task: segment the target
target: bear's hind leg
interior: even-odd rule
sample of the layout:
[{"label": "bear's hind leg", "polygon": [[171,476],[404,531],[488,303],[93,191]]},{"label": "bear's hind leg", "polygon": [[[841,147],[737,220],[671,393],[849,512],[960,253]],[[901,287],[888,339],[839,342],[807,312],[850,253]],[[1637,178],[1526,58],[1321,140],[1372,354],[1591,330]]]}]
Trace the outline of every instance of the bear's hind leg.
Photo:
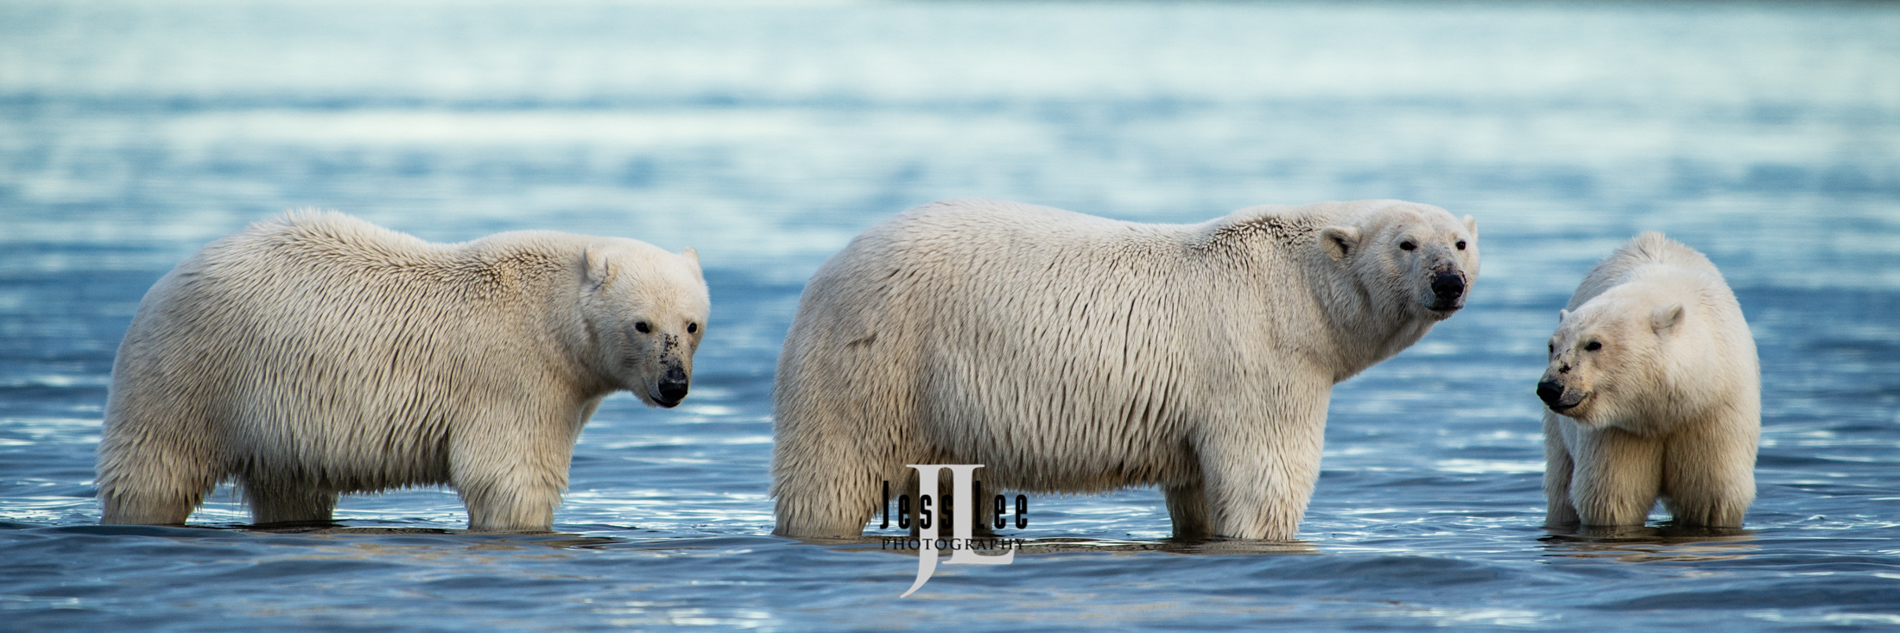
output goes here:
[{"label": "bear's hind leg", "polygon": [[97,489],[103,512],[101,524],[148,525],[182,525],[224,476],[209,453],[160,437],[134,434],[136,424],[109,419],[99,451]]},{"label": "bear's hind leg", "polygon": [[876,469],[853,468],[846,462],[791,464],[785,460],[775,466],[774,494],[776,523],[774,535],[796,538],[852,538],[861,536],[865,525],[877,512],[885,480],[891,484],[892,504],[901,495],[911,495],[915,504],[915,478],[898,471],[893,475],[880,475]]},{"label": "bear's hind leg", "polygon": [[[970,500],[969,517],[973,538],[987,538],[997,536],[992,523],[996,515],[994,508],[994,497],[1004,492],[984,483],[985,469],[978,469],[973,473],[973,487]],[[939,473],[938,488],[934,502],[940,510],[938,514],[942,522],[939,534],[950,535],[963,520],[962,516],[966,510],[955,497],[955,489],[952,472],[942,468]],[[914,492],[918,486],[915,469],[906,468],[910,483],[901,488],[896,488],[893,480],[893,504],[897,494]],[[936,463],[973,463],[981,460],[942,458],[927,460]],[[913,535],[922,528],[914,526]],[[977,491],[974,486],[981,486]]]},{"label": "bear's hind leg", "polygon": [[901,413],[877,417],[853,407],[854,403],[827,402],[807,409],[780,406],[774,445],[772,493],[776,523],[773,534],[793,538],[854,538],[862,536],[866,523],[877,513],[885,482],[890,484],[893,504],[900,495],[910,495],[912,504],[916,502],[916,471],[905,466],[911,463],[937,463],[918,457],[927,453],[899,438],[896,447],[870,445],[853,429],[878,429],[872,421],[895,425]]},{"label": "bear's hind leg", "polygon": [[98,494],[104,512],[99,523],[115,525],[183,525],[209,491],[155,490],[158,486],[137,490],[122,486],[109,489],[102,486]]},{"label": "bear's hind leg", "polygon": [[1209,514],[1209,509],[1202,482],[1196,481],[1189,484],[1169,486],[1164,488],[1166,502],[1173,528],[1173,539],[1204,539],[1213,535],[1212,523]]},{"label": "bear's hind leg", "polygon": [[331,522],[334,509],[338,499],[338,493],[320,491],[313,488],[291,485],[268,485],[261,482],[247,481],[243,488],[251,511],[253,523],[257,525],[288,524],[322,524]]}]

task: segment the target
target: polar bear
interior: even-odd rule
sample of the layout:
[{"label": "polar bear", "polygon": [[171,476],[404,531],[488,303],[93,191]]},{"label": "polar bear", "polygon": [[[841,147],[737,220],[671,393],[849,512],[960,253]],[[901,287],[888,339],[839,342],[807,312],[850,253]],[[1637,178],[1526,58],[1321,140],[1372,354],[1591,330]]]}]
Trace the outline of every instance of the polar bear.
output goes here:
[{"label": "polar bear", "polygon": [[1432,206],[1389,200],[1253,207],[1193,226],[1137,224],[1005,201],[953,199],[912,209],[870,228],[822,266],[806,287],[781,355],[775,392],[774,495],[778,534],[802,538],[858,536],[882,498],[882,482],[905,485],[907,464],[982,464],[985,487],[1044,492],[1092,492],[1151,485],[1163,488],[1176,536],[1292,540],[1317,478],[1329,395],[1333,385],[1408,347],[1462,307],[1479,268],[1475,222]]},{"label": "polar bear", "polygon": [[1738,527],[1755,494],[1753,475],[1760,425],[1760,373],[1755,345],[1735,296],[1713,264],[1703,255],[1654,231],[1634,238],[1588,274],[1560,316],[1561,322],[1549,343],[1549,362],[1536,391],[1545,404],[1547,525],[1552,526],[1641,526],[1660,495],[1678,526]]},{"label": "polar bear", "polygon": [[637,240],[546,232],[512,232],[460,244],[433,244],[334,212],[294,212],[218,240],[177,266],[145,295],[116,358],[98,461],[98,488],[104,523],[181,524],[220,481],[235,479],[259,524],[328,521],[339,494],[447,483],[468,507],[470,529],[482,531],[547,531],[566,482],[573,445],[600,401],[615,390],[629,390],[650,406],[673,407],[687,394],[695,351],[704,335],[710,300],[694,250],[673,254]]}]

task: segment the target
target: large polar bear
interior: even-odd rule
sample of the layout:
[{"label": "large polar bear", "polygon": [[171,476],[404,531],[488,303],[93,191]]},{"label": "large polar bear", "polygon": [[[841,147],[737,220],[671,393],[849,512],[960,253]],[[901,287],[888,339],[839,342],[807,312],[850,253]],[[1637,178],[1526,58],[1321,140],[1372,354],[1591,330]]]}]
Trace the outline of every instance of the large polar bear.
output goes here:
[{"label": "large polar bear", "polygon": [[625,388],[650,405],[673,407],[685,396],[710,306],[695,253],[673,254],[636,240],[544,232],[510,232],[462,244],[433,244],[337,213],[296,212],[212,242],[160,280],[145,296],[117,356],[99,455],[98,488],[106,523],[181,524],[220,480],[236,479],[257,523],[328,521],[340,493],[445,484],[453,486],[468,507],[471,530],[547,531],[566,482],[571,453],[582,427],[605,395]]},{"label": "large polar bear", "polygon": [[1753,473],[1760,428],[1760,379],[1756,347],[1735,297],[1715,266],[1703,255],[1656,232],[1646,232],[1634,238],[1588,274],[1561,315],[1561,323],[1550,341],[1549,364],[1537,387],[1545,411],[1547,525],[1554,526],[1641,526],[1660,495],[1678,526],[1738,527],[1755,494]]},{"label": "large polar bear", "polygon": [[1463,306],[1479,264],[1474,221],[1431,206],[1389,200],[1253,207],[1195,226],[1136,224],[1000,200],[953,200],[912,209],[867,230],[819,270],[807,285],[781,356],[775,393],[776,440],[773,470],[778,534],[799,537],[857,536],[880,502],[882,481],[904,486],[907,464],[986,464],[980,476],[986,487],[1028,491],[1089,492],[1155,484],[1164,490],[1176,535],[1285,540],[1293,538],[1317,478],[1330,391],[1335,384],[1404,349]]}]

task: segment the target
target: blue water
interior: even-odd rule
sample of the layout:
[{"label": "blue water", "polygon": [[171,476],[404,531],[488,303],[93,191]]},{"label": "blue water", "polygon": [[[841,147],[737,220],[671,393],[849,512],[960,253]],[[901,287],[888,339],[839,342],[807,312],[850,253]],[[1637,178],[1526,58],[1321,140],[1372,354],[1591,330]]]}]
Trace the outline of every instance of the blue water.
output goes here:
[{"label": "blue water", "polygon": [[[404,2],[0,2],[0,630],[578,630],[700,628],[781,630],[1272,629],[1802,630],[1900,627],[1900,62],[1900,5],[1872,3],[802,3]],[[1174,545],[1157,491],[1034,498],[1026,551],[1008,566],[947,566],[907,599],[917,561],[870,545],[808,544],[769,536],[770,373],[805,277],[860,229],[911,205],[958,195],[1005,198],[1142,221],[1200,221],[1252,203],[1395,197],[1477,216],[1485,265],[1468,308],[1411,349],[1335,390],[1322,475],[1297,545]],[[648,410],[626,395],[610,398],[581,437],[555,535],[469,535],[455,495],[434,489],[345,498],[334,530],[254,530],[228,487],[182,528],[97,527],[92,466],[113,353],[146,287],[211,239],[292,207],[330,207],[439,242],[528,227],[625,236],[702,253],[715,306],[692,394],[679,410]],[[1733,283],[1759,344],[1765,381],[1759,495],[1743,534],[1720,538],[1653,530],[1612,536],[1554,534],[1542,529],[1540,407],[1532,392],[1557,311],[1586,270],[1625,238],[1654,228],[1706,252]]]}]

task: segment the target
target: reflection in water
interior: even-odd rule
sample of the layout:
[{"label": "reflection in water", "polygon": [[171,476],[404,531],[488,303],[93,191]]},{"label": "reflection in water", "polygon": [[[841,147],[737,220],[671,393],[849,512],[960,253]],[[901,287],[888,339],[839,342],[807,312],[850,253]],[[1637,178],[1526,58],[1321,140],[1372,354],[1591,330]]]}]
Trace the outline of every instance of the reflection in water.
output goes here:
[{"label": "reflection in water", "polygon": [[1737,560],[1762,549],[1756,542],[1756,532],[1748,529],[1688,527],[1665,526],[1659,527],[1639,526],[1587,527],[1552,534],[1539,540],[1548,556],[1589,559],[1610,559],[1627,562],[1675,561],[1679,562]]},{"label": "reflection in water", "polygon": [[244,528],[244,532],[280,535],[293,535],[372,545],[378,541],[374,537],[405,536],[442,536],[451,538],[431,539],[431,542],[446,546],[458,544],[473,549],[513,549],[524,548],[595,549],[613,546],[624,541],[610,537],[553,532],[543,533],[491,533],[473,532],[463,529],[393,527],[350,527],[337,525],[296,527],[259,526]]}]

